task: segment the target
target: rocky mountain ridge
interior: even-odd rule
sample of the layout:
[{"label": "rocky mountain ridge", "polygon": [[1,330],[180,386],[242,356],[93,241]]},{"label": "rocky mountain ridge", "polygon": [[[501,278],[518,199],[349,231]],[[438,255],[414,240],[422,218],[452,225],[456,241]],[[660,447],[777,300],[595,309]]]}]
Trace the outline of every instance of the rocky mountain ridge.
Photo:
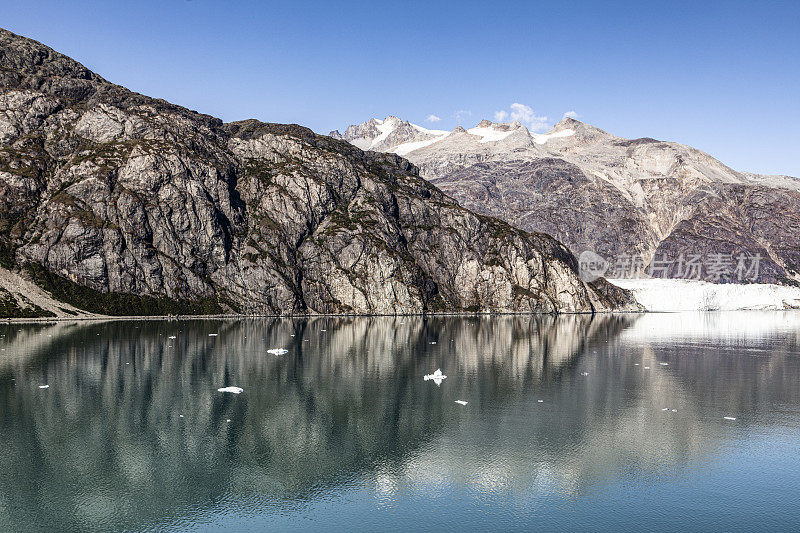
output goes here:
[{"label": "rocky mountain ridge", "polygon": [[531,133],[520,123],[500,124],[484,120],[470,130],[461,128],[420,143],[411,138],[397,145],[380,147],[383,151],[400,153],[420,168],[420,173],[468,209],[502,219],[525,230],[548,233],[567,245],[575,255],[591,250],[609,261],[608,276],[627,277],[638,269],[665,277],[694,277],[698,268],[686,269],[687,261],[699,262],[699,278],[717,282],[775,282],[795,284],[800,280],[800,180],[786,176],[768,176],[735,171],[707,154],[689,146],[650,138],[624,139],[572,118],[564,118],[545,134]]},{"label": "rocky mountain ridge", "polygon": [[[322,136],[296,125],[267,124],[252,120],[230,123],[132,92],[105,80],[73,60],[37,42],[0,29],[0,265],[13,275],[24,277],[76,309],[107,314],[226,313],[270,314],[464,312],[585,312],[634,307],[628,294],[600,280],[587,285],[578,278],[576,258],[562,245],[547,235],[519,230],[499,220],[468,211],[419,175],[417,168],[395,154],[364,151],[344,141]],[[18,296],[10,295],[6,316],[27,306]]]}]

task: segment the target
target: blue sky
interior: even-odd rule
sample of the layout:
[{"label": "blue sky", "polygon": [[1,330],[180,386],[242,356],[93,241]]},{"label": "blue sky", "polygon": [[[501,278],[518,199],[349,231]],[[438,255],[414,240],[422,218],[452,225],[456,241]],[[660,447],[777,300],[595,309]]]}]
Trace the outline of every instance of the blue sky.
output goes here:
[{"label": "blue sky", "polygon": [[[322,133],[376,116],[396,115],[416,123],[442,129],[471,125],[517,103],[530,107],[550,125],[572,110],[584,121],[623,137],[650,137],[681,142],[705,150],[736,169],[800,175],[800,2],[658,2],[543,2],[377,2],[256,2],[163,0],[159,2],[83,2],[3,0],[0,26],[38,40],[74,58],[113,82],[229,121],[247,118],[300,123]],[[431,113],[441,118],[438,123],[425,122]]]}]

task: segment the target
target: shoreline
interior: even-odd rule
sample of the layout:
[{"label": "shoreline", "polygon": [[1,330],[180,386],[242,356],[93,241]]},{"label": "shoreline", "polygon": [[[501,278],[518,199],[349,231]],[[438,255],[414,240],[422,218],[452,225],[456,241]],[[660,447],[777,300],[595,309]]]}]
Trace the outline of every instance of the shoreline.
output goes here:
[{"label": "shoreline", "polygon": [[487,312],[486,313],[450,312],[394,314],[305,314],[299,315],[237,314],[207,315],[152,315],[106,316],[102,315],[90,316],[66,317],[12,318],[0,318],[0,324],[71,322],[139,321],[156,320],[160,321],[219,320],[272,319],[286,319],[299,320],[319,318],[410,318],[445,317],[494,317],[517,316],[545,317],[599,315],[607,316],[612,315],[657,315],[757,312],[800,312],[800,309],[792,308],[784,309],[768,309],[696,310],[650,311],[646,310],[632,311],[572,312],[550,313]]}]

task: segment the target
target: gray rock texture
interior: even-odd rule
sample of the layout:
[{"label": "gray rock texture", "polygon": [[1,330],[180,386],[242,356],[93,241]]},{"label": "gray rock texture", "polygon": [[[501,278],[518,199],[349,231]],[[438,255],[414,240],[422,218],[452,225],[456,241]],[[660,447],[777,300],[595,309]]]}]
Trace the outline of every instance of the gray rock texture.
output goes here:
[{"label": "gray rock texture", "polygon": [[545,234],[525,232],[499,220],[470,212],[420,176],[415,166],[395,154],[365,152],[344,141],[318,135],[297,125],[267,124],[252,120],[226,124],[218,119],[128,91],[97,76],[78,63],[34,41],[0,29],[0,248],[5,267],[24,273],[57,297],[93,312],[124,314],[175,312],[231,312],[277,314],[324,313],[410,313],[439,311],[536,312],[584,312],[634,307],[627,293],[600,281],[588,286],[578,279],[576,260],[566,247]]}]

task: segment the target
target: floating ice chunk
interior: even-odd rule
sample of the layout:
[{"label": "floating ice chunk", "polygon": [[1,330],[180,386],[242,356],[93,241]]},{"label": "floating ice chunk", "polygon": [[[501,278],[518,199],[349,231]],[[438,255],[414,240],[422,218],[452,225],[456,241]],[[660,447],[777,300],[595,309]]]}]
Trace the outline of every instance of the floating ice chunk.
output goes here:
[{"label": "floating ice chunk", "polygon": [[734,421],[736,420],[736,417],[732,417],[726,416],[722,418],[725,420]]},{"label": "floating ice chunk", "polygon": [[230,386],[226,387],[216,389],[220,392],[229,393],[239,394],[243,392],[243,389],[239,387],[233,386]]},{"label": "floating ice chunk", "polygon": [[424,380],[432,380],[439,386],[442,382],[448,376],[442,374],[441,370],[437,369],[433,374],[429,374],[424,376]]},{"label": "floating ice chunk", "polygon": [[211,333],[207,335],[210,337],[215,337],[219,335],[216,333]]},{"label": "floating ice chunk", "polygon": [[274,355],[283,355],[289,352],[288,351],[287,349],[279,348],[275,348],[277,349],[270,349],[266,352]]},{"label": "floating ice chunk", "polygon": [[41,385],[37,387],[40,389],[48,389],[49,387],[49,385]]}]

